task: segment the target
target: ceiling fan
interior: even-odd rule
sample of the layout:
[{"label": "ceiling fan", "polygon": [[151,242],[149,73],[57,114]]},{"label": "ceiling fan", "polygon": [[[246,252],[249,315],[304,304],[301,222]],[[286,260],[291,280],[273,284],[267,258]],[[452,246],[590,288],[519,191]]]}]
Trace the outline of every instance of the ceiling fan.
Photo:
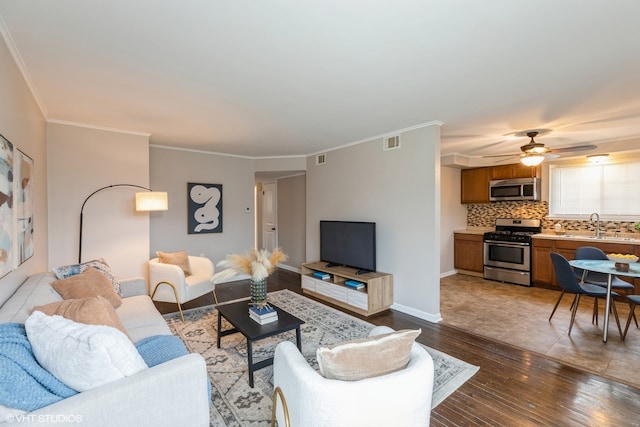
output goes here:
[{"label": "ceiling fan", "polygon": [[520,147],[522,154],[516,154],[484,156],[482,157],[520,157],[520,162],[528,166],[538,166],[545,158],[552,159],[559,157],[559,153],[594,150],[592,149],[598,148],[594,145],[586,145],[567,147],[555,149],[550,149],[543,144],[537,142],[533,139],[540,133],[537,131],[527,131],[526,136],[532,139],[528,143]]}]

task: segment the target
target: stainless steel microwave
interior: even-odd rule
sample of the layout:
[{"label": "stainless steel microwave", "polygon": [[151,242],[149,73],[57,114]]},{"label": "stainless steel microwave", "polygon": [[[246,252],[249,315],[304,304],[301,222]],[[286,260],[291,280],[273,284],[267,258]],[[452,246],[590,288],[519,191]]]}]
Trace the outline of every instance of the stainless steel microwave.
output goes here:
[{"label": "stainless steel microwave", "polygon": [[491,202],[504,201],[540,201],[541,186],[539,178],[519,178],[515,179],[491,180],[489,186],[489,197]]}]

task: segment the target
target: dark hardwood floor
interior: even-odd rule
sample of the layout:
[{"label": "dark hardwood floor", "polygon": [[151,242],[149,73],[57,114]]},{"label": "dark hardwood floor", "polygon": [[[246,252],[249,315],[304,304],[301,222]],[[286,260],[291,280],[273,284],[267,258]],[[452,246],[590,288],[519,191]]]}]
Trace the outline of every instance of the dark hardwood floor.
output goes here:
[{"label": "dark hardwood floor", "polygon": [[[481,370],[431,412],[431,426],[636,426],[640,425],[640,390],[557,362],[542,355],[468,333],[458,328],[440,324],[435,324],[391,310],[367,318],[355,315],[377,325],[386,325],[395,329],[422,328],[418,341],[428,346],[479,366]],[[286,289],[301,293],[299,274],[279,269],[268,279],[269,292]],[[217,297],[222,302],[249,296],[249,282],[243,281],[217,285]],[[183,305],[185,309],[214,303],[212,295],[207,295]],[[162,313],[177,311],[175,304],[155,303]]]}]

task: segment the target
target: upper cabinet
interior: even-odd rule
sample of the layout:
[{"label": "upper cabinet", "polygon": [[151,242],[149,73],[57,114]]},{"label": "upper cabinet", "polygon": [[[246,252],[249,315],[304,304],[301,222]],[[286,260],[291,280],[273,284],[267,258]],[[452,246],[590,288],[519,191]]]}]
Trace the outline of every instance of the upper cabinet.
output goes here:
[{"label": "upper cabinet", "polygon": [[495,166],[489,168],[491,171],[490,176],[490,180],[507,179],[520,178],[539,177],[540,170],[540,166],[535,167],[531,167],[524,165],[521,162],[516,164],[512,164]]},{"label": "upper cabinet", "polygon": [[484,167],[483,168],[465,169],[461,170],[461,204],[480,203],[489,203],[489,192],[490,168]]},{"label": "upper cabinet", "polygon": [[489,181],[500,179],[525,178],[530,177],[540,177],[540,166],[534,167],[529,167],[517,162],[517,164],[513,164],[467,169],[461,170],[461,204],[482,203],[489,203]]}]

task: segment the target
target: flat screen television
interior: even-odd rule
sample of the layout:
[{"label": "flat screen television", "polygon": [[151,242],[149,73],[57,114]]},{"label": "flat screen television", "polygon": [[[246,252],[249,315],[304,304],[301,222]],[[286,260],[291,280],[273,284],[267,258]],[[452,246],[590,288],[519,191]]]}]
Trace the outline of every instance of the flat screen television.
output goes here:
[{"label": "flat screen television", "polygon": [[328,266],[346,266],[359,269],[357,274],[361,274],[376,270],[376,224],[372,222],[340,221],[336,221],[320,220],[320,255],[321,261],[328,263]]}]

